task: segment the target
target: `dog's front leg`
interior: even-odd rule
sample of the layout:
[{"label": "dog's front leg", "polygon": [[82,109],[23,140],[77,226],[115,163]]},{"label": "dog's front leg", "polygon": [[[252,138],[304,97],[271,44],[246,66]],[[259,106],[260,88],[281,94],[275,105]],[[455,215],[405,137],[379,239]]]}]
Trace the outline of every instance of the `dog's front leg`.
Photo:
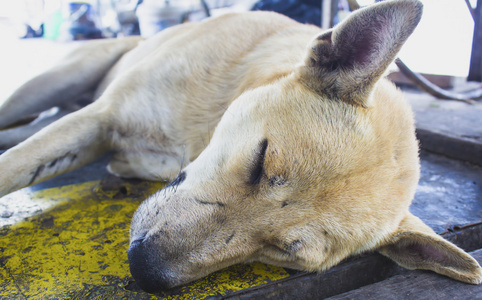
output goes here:
[{"label": "dog's front leg", "polygon": [[25,141],[7,151],[0,156],[0,197],[14,191],[75,169],[92,161],[110,148],[105,135],[105,131],[109,126],[104,115],[96,102],[61,119],[46,127]]}]

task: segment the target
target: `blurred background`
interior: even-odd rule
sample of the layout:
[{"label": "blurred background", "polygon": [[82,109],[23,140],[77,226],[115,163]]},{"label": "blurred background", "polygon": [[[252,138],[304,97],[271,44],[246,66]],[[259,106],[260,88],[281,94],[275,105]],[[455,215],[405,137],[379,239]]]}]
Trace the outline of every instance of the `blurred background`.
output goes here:
[{"label": "blurred background", "polygon": [[[68,52],[75,45],[74,41],[101,38],[110,38],[141,34],[148,37],[165,28],[183,22],[196,22],[208,17],[232,11],[263,10],[275,10],[302,22],[329,28],[339,22],[350,13],[349,0],[108,0],[95,0],[83,1],[61,0],[0,0],[0,79],[3,86],[0,90],[0,99],[3,99],[24,81],[42,71]],[[425,6],[422,21],[399,55],[414,71],[423,73],[466,77],[469,69],[474,26],[474,22],[467,5],[476,6],[476,0],[422,0]],[[361,6],[372,4],[376,0],[357,0]]]}]

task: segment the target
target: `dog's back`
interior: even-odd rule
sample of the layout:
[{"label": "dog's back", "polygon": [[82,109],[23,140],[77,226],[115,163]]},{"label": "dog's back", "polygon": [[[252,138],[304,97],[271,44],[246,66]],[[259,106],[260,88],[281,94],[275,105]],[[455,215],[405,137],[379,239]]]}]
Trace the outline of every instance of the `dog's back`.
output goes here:
[{"label": "dog's back", "polygon": [[[179,32],[138,63],[108,90],[106,100],[110,102],[119,128],[113,128],[118,132],[150,132],[148,136],[157,137],[152,147],[174,143],[178,146],[185,145],[182,150],[167,149],[166,152],[174,151],[188,162],[196,158],[209,142],[211,135],[219,120],[231,102],[247,90],[268,84],[293,71],[305,52],[306,45],[320,29],[313,26],[302,25],[278,14],[266,12],[256,12],[247,14],[231,14],[219,17],[185,29],[181,27]],[[124,136],[113,139],[116,147],[129,148],[136,144]],[[128,120],[146,118],[146,113],[151,114],[145,127],[137,129],[135,123]],[[159,134],[159,128],[169,137],[176,137],[177,141],[165,141]]]}]

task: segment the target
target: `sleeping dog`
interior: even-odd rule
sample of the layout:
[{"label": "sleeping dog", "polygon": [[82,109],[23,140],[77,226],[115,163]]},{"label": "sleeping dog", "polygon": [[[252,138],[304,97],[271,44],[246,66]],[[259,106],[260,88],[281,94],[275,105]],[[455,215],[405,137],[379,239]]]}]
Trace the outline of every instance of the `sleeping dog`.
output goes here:
[{"label": "sleeping dog", "polygon": [[168,29],[145,41],[135,38],[88,42],[61,65],[23,85],[0,109],[2,127],[42,107],[76,97],[95,88],[97,101],[58,120],[0,156],[0,196],[87,164],[106,151],[115,151],[107,170],[121,177],[171,182],[168,186],[143,202],[132,219],[128,257],[132,275],[144,290],[152,291],[181,285],[233,264],[255,260],[285,267],[310,271],[327,270],[348,256],[374,249],[408,269],[428,269],[464,282],[478,284],[482,279],[482,270],[476,261],[462,250],[441,238],[408,210],[419,178],[418,144],[415,137],[413,115],[402,94],[382,76],[422,17],[422,4],[416,0],[400,0],[384,2],[359,10],[333,29],[323,32],[317,27],[300,24],[276,13],[258,12],[225,15],[196,24],[185,24]]}]

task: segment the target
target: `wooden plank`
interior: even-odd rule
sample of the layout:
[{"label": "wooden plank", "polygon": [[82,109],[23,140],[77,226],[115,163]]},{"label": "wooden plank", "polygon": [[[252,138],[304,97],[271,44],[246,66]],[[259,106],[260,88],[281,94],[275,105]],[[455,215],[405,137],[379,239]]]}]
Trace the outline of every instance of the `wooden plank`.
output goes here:
[{"label": "wooden plank", "polygon": [[375,282],[379,282],[396,274],[402,270],[390,260],[378,254],[370,254],[363,257],[359,257],[353,261],[353,258],[333,268],[325,273],[300,273],[289,277],[266,285],[245,290],[222,297],[218,299],[273,299],[280,300],[303,299],[320,299],[335,295],[365,286]]},{"label": "wooden plank", "polygon": [[[482,299],[482,285],[472,285],[459,282],[431,272],[417,270],[402,275],[398,275],[383,281],[330,298],[332,300],[361,299],[428,299],[472,299]],[[480,263],[482,263],[482,248],[470,254]]]},{"label": "wooden plank", "polygon": [[431,152],[444,155],[455,159],[473,163],[482,166],[482,140],[480,140],[480,136],[461,136],[448,132],[444,132],[437,130],[436,126],[429,128],[425,127],[422,125],[418,125],[416,130],[417,138],[419,139],[421,148]]},{"label": "wooden plank", "polygon": [[440,234],[446,231],[450,228],[481,222],[482,220],[481,214],[482,210],[481,188],[482,184],[482,171],[480,167],[463,162],[446,158],[442,156],[422,151],[420,155],[421,161],[421,174],[419,183],[410,210],[413,214],[420,218],[437,233]]},{"label": "wooden plank", "polygon": [[408,90],[403,93],[409,101],[415,114],[417,132],[417,136],[421,143],[421,147],[426,150],[435,153],[441,154],[455,159],[473,163],[482,166],[482,105],[470,105],[460,102],[444,100],[439,100],[427,94]]},{"label": "wooden plank", "polygon": [[[410,271],[399,267],[389,259],[376,253],[373,253],[349,259],[324,273],[310,273],[298,272],[290,277],[260,286],[229,294],[225,296],[213,297],[209,299],[274,299],[278,300],[305,299],[320,299],[342,294],[357,289],[374,284],[378,282],[384,282],[390,278],[396,276],[400,276],[419,271]],[[453,227],[453,232],[446,232],[443,236],[467,251],[482,248],[482,224],[475,224],[459,229]],[[424,272],[441,279],[443,277],[431,272]],[[453,284],[457,282],[451,279],[446,279]],[[470,286],[465,283],[464,286]],[[377,299],[384,299],[385,297]]]}]

